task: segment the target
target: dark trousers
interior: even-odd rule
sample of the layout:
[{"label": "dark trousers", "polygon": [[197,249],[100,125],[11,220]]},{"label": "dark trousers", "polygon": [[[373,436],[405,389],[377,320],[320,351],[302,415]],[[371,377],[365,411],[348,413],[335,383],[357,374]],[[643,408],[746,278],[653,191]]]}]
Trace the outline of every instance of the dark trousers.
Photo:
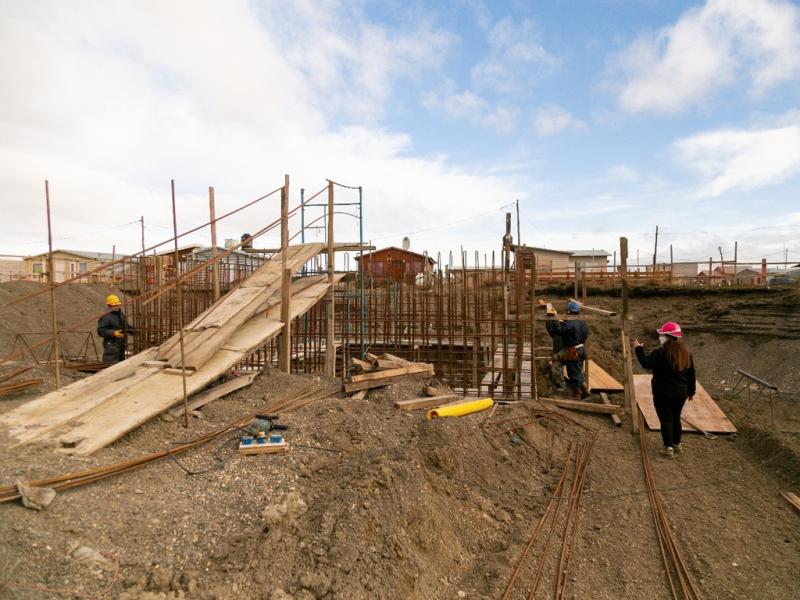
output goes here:
[{"label": "dark trousers", "polygon": [[585,382],[583,367],[584,360],[581,359],[577,361],[563,361],[564,366],[566,367],[568,380],[571,386],[576,389],[580,389]]},{"label": "dark trousers", "polygon": [[655,396],[654,399],[654,405],[659,420],[663,443],[665,447],[672,447],[677,444],[680,444],[682,431],[681,422],[681,413],[687,398],[678,399]]},{"label": "dark trousers", "polygon": [[111,339],[103,339],[103,357],[102,359],[103,363],[116,363],[125,360],[125,344],[123,338],[115,338]]}]

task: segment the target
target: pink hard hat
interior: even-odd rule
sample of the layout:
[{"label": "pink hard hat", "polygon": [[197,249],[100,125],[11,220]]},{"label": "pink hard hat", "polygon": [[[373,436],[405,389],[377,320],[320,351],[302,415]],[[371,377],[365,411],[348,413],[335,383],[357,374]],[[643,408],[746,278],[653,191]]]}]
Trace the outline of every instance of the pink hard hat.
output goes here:
[{"label": "pink hard hat", "polygon": [[665,322],[661,328],[657,329],[657,333],[661,335],[668,335],[677,338],[682,338],[682,333],[681,328],[679,324],[675,322]]}]

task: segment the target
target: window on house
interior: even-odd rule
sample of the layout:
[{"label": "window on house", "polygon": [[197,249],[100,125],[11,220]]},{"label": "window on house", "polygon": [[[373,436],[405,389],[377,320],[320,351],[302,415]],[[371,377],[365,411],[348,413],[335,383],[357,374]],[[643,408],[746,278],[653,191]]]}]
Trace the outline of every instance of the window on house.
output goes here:
[{"label": "window on house", "polygon": [[34,275],[35,274],[41,274],[43,271],[43,263],[39,262],[37,263],[33,263],[32,267]]},{"label": "window on house", "polygon": [[88,263],[86,262],[82,262],[80,263],[79,264],[79,272],[82,274],[88,272]]}]

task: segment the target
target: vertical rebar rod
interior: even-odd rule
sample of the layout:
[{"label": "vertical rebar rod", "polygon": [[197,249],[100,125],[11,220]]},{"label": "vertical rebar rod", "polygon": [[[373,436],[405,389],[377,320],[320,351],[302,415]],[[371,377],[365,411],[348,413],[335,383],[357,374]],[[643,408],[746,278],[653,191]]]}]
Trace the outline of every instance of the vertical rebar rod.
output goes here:
[{"label": "vertical rebar rod", "polygon": [[53,253],[49,186],[49,181],[45,180],[46,207],[48,232],[48,246],[49,250],[48,263],[50,290],[51,318],[52,323],[55,375],[56,389],[60,388],[61,381],[59,359],[59,339],[57,319],[57,311],[55,297],[55,275]]},{"label": "vertical rebar rod", "polygon": [[174,242],[174,254],[176,285],[178,320],[181,366],[181,371],[184,413],[184,425],[188,430],[189,426],[188,401],[187,394],[184,339],[183,324],[183,308],[182,285],[180,278],[176,210],[175,185],[174,178],[171,182],[171,194]]}]

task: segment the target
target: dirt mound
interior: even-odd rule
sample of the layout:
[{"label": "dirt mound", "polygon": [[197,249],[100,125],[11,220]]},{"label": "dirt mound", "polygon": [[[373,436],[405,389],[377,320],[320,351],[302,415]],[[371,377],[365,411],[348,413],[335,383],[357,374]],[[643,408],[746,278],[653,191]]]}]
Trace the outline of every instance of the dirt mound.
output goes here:
[{"label": "dirt mound", "polygon": [[[52,324],[50,294],[45,292],[10,306],[6,304],[47,288],[46,284],[27,281],[0,282],[0,357],[14,355],[0,366],[0,376],[24,366],[34,366],[33,370],[26,372],[8,383],[37,378],[44,378],[44,383],[34,388],[8,396],[2,396],[5,402],[9,397],[14,400],[25,399],[39,395],[54,388],[55,379],[52,367],[35,365],[31,352],[41,361],[47,361],[51,351]],[[70,359],[94,361],[102,354],[101,342],[95,331],[97,321],[93,317],[104,310],[106,296],[117,291],[105,284],[70,284],[55,289],[57,321],[59,329],[71,329],[86,321],[76,332],[64,333],[60,336],[61,354]],[[83,375],[62,368],[62,383],[69,383]]]},{"label": "dirt mound", "polygon": [[502,582],[496,567],[512,561],[508,541],[517,523],[533,518],[541,503],[536,499],[520,502],[519,496],[544,496],[553,477],[527,465],[545,464],[540,458],[550,441],[542,425],[526,430],[526,445],[512,446],[479,432],[485,413],[460,419],[424,420],[424,411],[403,414],[391,406],[393,398],[410,396],[416,389],[407,386],[373,394],[355,407],[347,400],[324,401],[293,417],[292,427],[301,429],[310,446],[334,450],[293,455],[300,477],[293,487],[274,489],[270,505],[260,507],[262,532],[245,540],[225,559],[223,569],[233,575],[243,596],[304,599],[317,598],[454,598],[459,590],[470,590],[470,597],[495,597]]}]

